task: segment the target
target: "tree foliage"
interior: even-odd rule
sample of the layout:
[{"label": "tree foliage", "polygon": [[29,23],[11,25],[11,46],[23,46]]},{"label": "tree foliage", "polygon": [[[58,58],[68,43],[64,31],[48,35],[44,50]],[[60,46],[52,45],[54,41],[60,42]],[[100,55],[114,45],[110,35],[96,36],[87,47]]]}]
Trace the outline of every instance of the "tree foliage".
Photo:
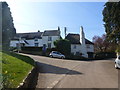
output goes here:
[{"label": "tree foliage", "polygon": [[99,36],[94,36],[93,39],[94,44],[95,52],[114,52],[116,48],[115,46],[117,45],[114,43],[109,42],[106,38],[106,35],[104,33],[101,37]]},{"label": "tree foliage", "polygon": [[120,43],[120,1],[118,2],[107,2],[105,5],[103,12],[103,21],[105,22],[104,27],[105,25],[105,31],[107,35],[107,39],[111,42]]},{"label": "tree foliage", "polygon": [[7,50],[9,49],[10,41],[12,37],[13,39],[13,37],[16,33],[16,29],[14,27],[13,20],[10,10],[10,8],[9,8],[7,3],[6,2],[2,2],[2,49]]},{"label": "tree foliage", "polygon": [[71,45],[69,41],[65,39],[59,39],[61,40],[56,40],[54,43],[55,46],[58,51],[66,55],[69,55],[71,50]]}]

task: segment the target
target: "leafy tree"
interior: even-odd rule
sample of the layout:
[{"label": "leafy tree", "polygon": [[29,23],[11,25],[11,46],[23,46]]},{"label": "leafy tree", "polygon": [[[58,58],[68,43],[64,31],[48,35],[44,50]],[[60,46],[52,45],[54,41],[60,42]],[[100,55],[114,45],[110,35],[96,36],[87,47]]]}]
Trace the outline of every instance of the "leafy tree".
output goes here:
[{"label": "leafy tree", "polygon": [[11,38],[13,38],[13,37],[16,33],[16,29],[14,28],[13,19],[11,15],[10,8],[9,8],[7,3],[5,2],[1,2],[2,4],[2,49],[5,50],[9,50],[10,42]]},{"label": "leafy tree", "polygon": [[99,36],[94,36],[93,39],[94,44],[95,52],[114,52],[116,48],[115,46],[117,45],[114,43],[109,42],[106,38],[106,35],[104,33],[101,37]]},{"label": "leafy tree", "polygon": [[69,41],[65,39],[59,39],[61,40],[56,40],[54,43],[55,47],[57,50],[65,55],[69,55],[71,50],[71,45]]},{"label": "leafy tree", "polygon": [[105,6],[103,12],[103,21],[105,22],[104,27],[105,25],[105,31],[107,34],[107,38],[110,42],[114,42],[118,44],[119,42],[120,44],[120,1],[118,2],[108,2],[103,6]]}]

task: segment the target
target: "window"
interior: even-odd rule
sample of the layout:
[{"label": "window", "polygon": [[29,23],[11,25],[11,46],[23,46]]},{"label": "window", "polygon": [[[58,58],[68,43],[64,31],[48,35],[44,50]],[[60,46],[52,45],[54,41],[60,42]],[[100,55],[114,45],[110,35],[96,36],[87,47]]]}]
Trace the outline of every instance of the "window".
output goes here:
[{"label": "window", "polygon": [[90,48],[90,45],[87,45],[87,48]]},{"label": "window", "polygon": [[35,37],[35,41],[38,41],[37,37],[36,39]]},{"label": "window", "polygon": [[35,43],[35,46],[38,47],[38,43]]},{"label": "window", "polygon": [[76,49],[76,45],[74,45],[74,49]]},{"label": "window", "polygon": [[52,37],[48,37],[48,41],[52,41]]},{"label": "window", "polygon": [[120,56],[118,56],[118,59],[120,59]]},{"label": "window", "polygon": [[76,52],[76,55],[79,56],[81,54],[78,52]]},{"label": "window", "polygon": [[51,43],[48,43],[48,48],[51,48]]}]

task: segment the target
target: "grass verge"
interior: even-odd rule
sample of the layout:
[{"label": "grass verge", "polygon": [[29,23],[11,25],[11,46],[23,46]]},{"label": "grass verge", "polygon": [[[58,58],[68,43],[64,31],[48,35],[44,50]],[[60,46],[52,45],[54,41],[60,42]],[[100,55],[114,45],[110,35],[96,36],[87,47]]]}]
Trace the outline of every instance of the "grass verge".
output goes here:
[{"label": "grass verge", "polygon": [[34,60],[30,58],[27,56],[20,55],[15,53],[5,52],[0,52],[1,55],[2,53],[2,67],[3,83],[3,87],[6,88],[17,88],[17,87],[21,82],[22,84],[23,79],[27,76],[28,72],[32,69],[33,66],[34,68],[35,63],[34,65]]}]

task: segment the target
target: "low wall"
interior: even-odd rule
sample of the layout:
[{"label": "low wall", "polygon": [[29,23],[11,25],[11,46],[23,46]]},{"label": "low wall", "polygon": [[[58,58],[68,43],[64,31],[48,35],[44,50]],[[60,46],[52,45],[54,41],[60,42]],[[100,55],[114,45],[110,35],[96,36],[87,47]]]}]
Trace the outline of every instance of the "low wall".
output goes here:
[{"label": "low wall", "polygon": [[22,83],[17,87],[20,88],[35,88],[37,84],[38,76],[38,70],[36,65],[29,73],[27,76],[23,81],[23,83]]}]

